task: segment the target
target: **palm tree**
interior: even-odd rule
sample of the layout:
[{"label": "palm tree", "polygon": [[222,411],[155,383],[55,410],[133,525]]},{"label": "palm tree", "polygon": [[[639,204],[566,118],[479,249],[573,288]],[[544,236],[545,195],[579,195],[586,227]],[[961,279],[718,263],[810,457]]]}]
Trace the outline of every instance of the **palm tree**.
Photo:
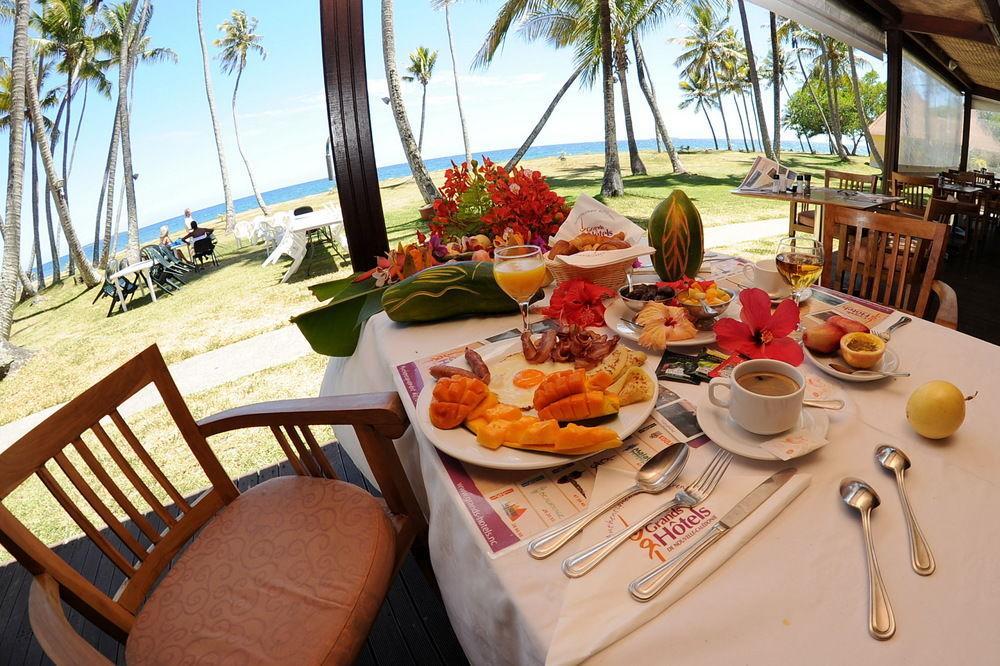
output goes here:
[{"label": "palm tree", "polygon": [[600,45],[605,132],[604,138],[605,164],[601,193],[606,197],[616,197],[624,194],[624,187],[621,174],[616,135],[614,99],[614,83],[610,0],[599,0]]},{"label": "palm tree", "polygon": [[690,81],[696,77],[704,77],[711,81],[722,120],[727,150],[733,150],[728,130],[728,126],[722,104],[722,90],[718,75],[716,63],[732,58],[735,53],[735,46],[727,36],[726,29],[726,19],[717,17],[712,7],[707,4],[696,3],[690,6],[688,12],[688,34],[674,40],[686,49],[676,60],[676,65],[682,68],[682,72]]},{"label": "palm tree", "polygon": [[847,46],[848,52],[853,92],[857,111],[867,144],[870,158],[873,166],[881,166],[882,162],[882,158],[873,140],[869,126],[871,121],[868,117],[862,100],[859,81],[857,72],[858,68],[853,47]]},{"label": "palm tree", "polygon": [[[209,64],[209,58],[203,30],[202,15],[202,0],[196,0],[197,27],[201,47],[206,96],[213,128],[225,199],[225,214],[226,228],[231,230],[234,224],[234,213],[233,200],[230,187],[228,170],[221,130],[218,123],[214,95]],[[126,187],[130,180],[126,174]]]},{"label": "palm tree", "polygon": [[756,62],[751,41],[745,4],[744,0],[737,0],[741,23],[747,63],[749,70],[749,76],[755,107],[755,111],[759,126],[759,134],[765,155],[768,159],[774,159],[774,152],[769,138],[768,129],[764,120],[764,109]]},{"label": "palm tree", "polygon": [[[5,223],[1,225],[4,244],[2,259],[0,263],[0,358],[9,357],[10,338],[13,320],[13,312],[20,272],[20,220],[24,165],[25,74],[29,57],[27,32],[29,5],[28,0],[18,0],[13,39],[9,109],[9,161]],[[5,373],[9,364],[2,368]]]},{"label": "palm tree", "polygon": [[[138,63],[177,62],[177,54],[167,47],[151,47],[151,39],[145,34],[152,19],[153,9],[152,3],[147,9],[143,21],[133,21],[130,25],[126,23],[130,7],[130,3],[125,2],[103,7],[100,19],[102,33],[99,38],[102,49],[106,54],[108,65],[120,65],[123,40],[130,48],[131,41],[137,39],[136,53],[127,76],[131,95],[134,90],[134,74]],[[110,254],[114,203],[115,177],[122,125],[119,112],[116,106],[105,170],[98,202],[95,224],[94,261],[102,269],[107,263]],[[128,123],[131,128],[132,103],[131,98],[127,104],[129,114]]]},{"label": "palm tree", "polygon": [[[734,59],[716,64],[720,73],[722,91],[732,96],[740,126],[743,139],[744,150],[750,152],[751,146],[747,140],[747,130],[744,121],[744,116],[740,108],[740,100],[743,95],[745,84],[740,71],[740,63]],[[747,117],[747,125],[749,125],[749,117]]]},{"label": "palm tree", "polygon": [[408,82],[418,82],[422,88],[422,94],[420,124],[418,144],[418,149],[422,151],[422,144],[424,135],[426,108],[427,87],[431,79],[438,55],[437,51],[431,51],[424,46],[420,46],[409,55],[411,65],[407,69],[410,75],[402,76],[402,80]]},{"label": "palm tree", "polygon": [[780,161],[781,145],[780,139],[781,129],[780,117],[781,107],[780,95],[781,87],[781,73],[780,68],[783,62],[783,55],[780,50],[777,34],[777,18],[774,12],[769,12],[769,34],[771,42],[771,67],[769,68],[765,65],[765,71],[770,68],[773,105],[773,125],[774,131],[773,150],[776,161]]},{"label": "palm tree", "polygon": [[717,102],[717,98],[710,88],[709,82],[703,74],[692,72],[684,79],[680,81],[679,86],[683,95],[679,108],[685,109],[693,105],[696,111],[701,111],[704,115],[712,135],[715,149],[719,149],[718,141],[708,111]]},{"label": "palm tree", "polygon": [[251,186],[259,207],[265,215],[269,215],[269,211],[255,183],[249,161],[244,151],[240,138],[236,104],[238,89],[242,74],[247,64],[248,54],[257,53],[263,61],[268,53],[261,44],[262,36],[256,32],[258,18],[248,17],[243,10],[232,10],[231,19],[217,26],[224,34],[223,38],[214,41],[214,45],[221,49],[220,58],[223,71],[229,74],[236,71],[236,79],[233,90],[232,107],[234,130],[238,149],[246,167]]},{"label": "palm tree", "polygon": [[472,157],[467,127],[464,115],[460,90],[457,61],[455,55],[454,43],[450,19],[450,7],[456,0],[433,0],[434,7],[443,8],[445,17],[446,28],[453,73],[456,100],[462,134],[465,153],[466,161],[471,163]]},{"label": "palm tree", "polygon": [[632,40],[636,63],[637,72],[640,88],[643,92],[654,118],[658,137],[662,141],[670,159],[674,173],[681,173],[686,172],[681,162],[662,117],[656,99],[655,92],[639,40],[637,32],[633,31]]},{"label": "palm tree", "polygon": [[381,11],[381,20],[384,64],[386,75],[389,101],[405,155],[412,174],[425,203],[431,203],[439,194],[423,162],[420,150],[414,138],[406,113],[402,98],[401,81],[396,62],[394,23],[394,7],[393,0],[382,0]]}]

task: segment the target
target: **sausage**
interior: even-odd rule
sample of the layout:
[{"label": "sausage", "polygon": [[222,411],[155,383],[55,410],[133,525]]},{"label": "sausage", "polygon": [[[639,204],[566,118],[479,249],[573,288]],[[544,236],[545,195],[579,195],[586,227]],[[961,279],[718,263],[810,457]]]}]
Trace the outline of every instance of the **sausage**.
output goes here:
[{"label": "sausage", "polygon": [[470,371],[452,366],[443,364],[434,366],[429,369],[429,373],[436,379],[440,379],[457,376],[466,377],[474,379],[480,379],[477,375]]},{"label": "sausage", "polygon": [[464,355],[465,359],[474,375],[488,385],[491,379],[491,375],[488,367],[480,355],[473,349],[466,347]]}]

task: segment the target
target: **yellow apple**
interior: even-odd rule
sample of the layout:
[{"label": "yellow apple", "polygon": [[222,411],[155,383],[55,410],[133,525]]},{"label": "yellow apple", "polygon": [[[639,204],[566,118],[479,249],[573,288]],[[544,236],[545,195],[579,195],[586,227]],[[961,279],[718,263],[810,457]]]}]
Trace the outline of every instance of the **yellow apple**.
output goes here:
[{"label": "yellow apple", "polygon": [[931,439],[942,439],[948,437],[958,430],[965,418],[965,397],[957,387],[947,381],[936,380],[927,383],[914,390],[907,402],[906,411],[907,420],[918,434]]}]

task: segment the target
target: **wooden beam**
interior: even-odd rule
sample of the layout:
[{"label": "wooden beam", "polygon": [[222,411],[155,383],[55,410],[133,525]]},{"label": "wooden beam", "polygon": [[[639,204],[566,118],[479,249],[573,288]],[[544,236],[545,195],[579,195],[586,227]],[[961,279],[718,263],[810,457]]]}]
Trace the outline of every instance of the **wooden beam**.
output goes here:
[{"label": "wooden beam", "polygon": [[978,22],[959,20],[947,17],[904,13],[896,27],[907,32],[947,36],[993,45],[996,43],[994,34],[987,24]]},{"label": "wooden beam", "polygon": [[972,89],[973,95],[997,101],[1000,101],[1000,90],[979,85],[975,85]]},{"label": "wooden beam", "polygon": [[[882,18],[884,27],[889,27],[899,23],[903,13],[889,0],[863,0],[862,4],[866,5],[876,12]],[[848,5],[853,3],[844,3]]]},{"label": "wooden beam", "polygon": [[362,0],[320,0],[320,26],[329,128],[335,168],[336,185],[342,211],[353,270],[362,271],[376,266],[376,258],[388,251],[388,241],[373,148],[368,96]]},{"label": "wooden beam", "polygon": [[981,9],[994,38],[996,45],[1000,47],[1000,0],[978,0]]},{"label": "wooden beam", "polygon": [[891,29],[886,32],[886,47],[887,59],[886,74],[887,96],[885,122],[885,142],[883,154],[883,170],[882,185],[884,193],[891,194],[891,185],[892,172],[897,170],[899,161],[901,118],[903,39],[903,34],[900,30]]},{"label": "wooden beam", "polygon": [[973,94],[971,91],[967,91],[964,96],[963,130],[962,137],[961,159],[960,161],[959,170],[964,171],[968,170],[968,161],[970,145],[971,116],[972,108]]}]

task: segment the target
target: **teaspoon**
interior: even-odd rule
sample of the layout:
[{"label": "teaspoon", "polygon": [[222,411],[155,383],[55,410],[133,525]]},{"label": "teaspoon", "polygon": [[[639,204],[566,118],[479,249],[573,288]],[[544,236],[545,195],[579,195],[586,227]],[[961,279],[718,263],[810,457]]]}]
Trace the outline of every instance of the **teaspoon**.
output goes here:
[{"label": "teaspoon", "polygon": [[685,444],[676,444],[664,449],[649,459],[637,472],[634,484],[601,504],[583,513],[567,523],[549,530],[532,540],[528,545],[528,554],[537,559],[546,558],[563,546],[586,526],[601,514],[636,494],[647,493],[655,494],[668,488],[676,479],[685,466],[688,457],[689,449]]},{"label": "teaspoon", "polygon": [[860,513],[867,556],[869,584],[869,634],[880,641],[891,638],[895,630],[894,616],[878,565],[871,535],[870,519],[872,510],[881,503],[874,489],[862,480],[854,478],[846,478],[841,481],[839,490],[842,500]]},{"label": "teaspoon", "polygon": [[830,363],[829,367],[841,373],[845,374],[863,376],[892,377],[909,377],[911,373],[905,372],[887,372],[856,369],[837,363]]},{"label": "teaspoon", "polygon": [[894,474],[908,527],[912,569],[917,573],[926,576],[931,574],[935,571],[936,563],[924,536],[918,525],[907,497],[904,484],[904,470],[910,467],[910,461],[903,451],[893,446],[883,444],[878,447],[875,452],[876,461],[884,468]]}]

